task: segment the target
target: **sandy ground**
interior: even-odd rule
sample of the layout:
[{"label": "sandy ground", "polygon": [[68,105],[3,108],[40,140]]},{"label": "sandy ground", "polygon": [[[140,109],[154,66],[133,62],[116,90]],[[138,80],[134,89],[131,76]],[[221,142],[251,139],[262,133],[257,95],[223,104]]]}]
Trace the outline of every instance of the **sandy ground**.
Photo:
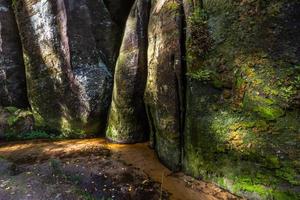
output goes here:
[{"label": "sandy ground", "polygon": [[[86,139],[84,140],[76,140],[48,141],[40,140],[21,142],[0,143],[0,155],[3,161],[2,166],[8,166],[8,172],[0,168],[0,200],[19,199],[99,199],[141,199],[145,200],[152,199],[195,200],[214,200],[219,199],[230,200],[241,199],[212,184],[194,179],[181,173],[173,173],[161,164],[157,158],[156,154],[150,149],[146,143],[130,145],[123,145],[107,143],[105,139]],[[20,185],[32,185],[26,188],[21,191]]]}]

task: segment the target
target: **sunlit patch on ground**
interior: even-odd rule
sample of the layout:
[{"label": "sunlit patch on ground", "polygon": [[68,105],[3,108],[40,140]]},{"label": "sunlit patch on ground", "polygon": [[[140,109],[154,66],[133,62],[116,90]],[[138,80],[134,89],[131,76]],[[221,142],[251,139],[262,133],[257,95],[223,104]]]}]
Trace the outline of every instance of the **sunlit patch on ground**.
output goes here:
[{"label": "sunlit patch on ground", "polygon": [[2,158],[0,160],[0,199],[10,200],[22,199],[185,199],[239,199],[227,192],[211,184],[195,180],[180,173],[173,174],[159,162],[154,152],[145,144],[126,145],[110,144],[103,139],[92,139],[90,140],[42,141],[35,141],[4,143],[0,143],[0,154]]}]

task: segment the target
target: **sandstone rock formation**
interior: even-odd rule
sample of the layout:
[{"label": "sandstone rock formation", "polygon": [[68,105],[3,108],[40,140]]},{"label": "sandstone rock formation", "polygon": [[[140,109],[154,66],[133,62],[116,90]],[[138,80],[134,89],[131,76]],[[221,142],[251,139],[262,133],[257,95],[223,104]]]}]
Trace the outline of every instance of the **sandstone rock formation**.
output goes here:
[{"label": "sandstone rock formation", "polygon": [[10,0],[1,0],[0,3],[0,106],[5,106],[26,107],[28,104],[26,93],[25,72],[22,56],[22,49],[18,32]]},{"label": "sandstone rock formation", "polygon": [[[84,31],[78,31],[75,24],[68,20],[68,14],[63,0],[51,1],[46,0],[36,1],[25,0],[15,2],[16,17],[18,22],[23,45],[25,64],[27,73],[28,95],[30,103],[36,122],[38,126],[49,126],[49,127],[67,134],[93,134],[99,132],[99,127],[105,125],[105,121],[101,117],[105,116],[109,104],[111,83],[111,75],[99,56],[100,50],[95,45],[84,48],[83,43],[95,44],[90,28]],[[88,14],[86,5],[79,1],[75,4],[68,4],[68,11],[72,13],[71,7],[77,5],[81,5],[78,12],[81,12],[83,19],[78,19],[77,23],[83,23],[84,20],[91,22]],[[87,22],[86,26],[92,25]]]},{"label": "sandstone rock formation", "polygon": [[66,1],[67,27],[72,69],[75,77],[83,88],[87,96],[85,101],[89,102],[89,110],[90,114],[88,121],[94,121],[94,124],[98,124],[101,127],[94,127],[96,132],[103,132],[105,127],[108,110],[110,104],[112,89],[112,73],[115,61],[118,51],[118,45],[119,29],[115,23],[113,22],[107,9],[103,1],[87,0],[81,0],[79,1]]},{"label": "sandstone rock formation", "polygon": [[118,55],[120,44],[120,39],[122,35],[123,29],[122,25],[119,26],[112,18],[111,14],[102,0],[80,0],[76,1],[70,0],[65,0],[66,10],[67,8],[68,32],[70,47],[72,58],[72,63],[77,62],[85,63],[94,62],[100,59],[106,64],[109,71],[113,71],[116,59]]},{"label": "sandstone rock formation", "polygon": [[135,3],[127,20],[124,36],[118,60],[115,69],[114,86],[113,95],[108,124],[107,137],[114,142],[125,143],[131,143],[144,141],[147,139],[148,125],[147,117],[143,100],[145,85],[146,85],[147,71],[147,48],[148,40],[147,35],[150,6],[150,0],[137,0]]},{"label": "sandstone rock formation", "polygon": [[[47,128],[72,137],[86,137],[104,132],[108,117],[107,138],[115,142],[130,143],[146,141],[149,133],[151,144],[164,164],[174,171],[181,169],[186,173],[215,183],[237,194],[250,199],[299,199],[300,171],[299,131],[300,107],[300,3],[296,0],[276,0],[272,1],[254,0],[135,0],[76,0],[13,0],[18,27],[17,31],[9,0],[0,0],[0,107],[7,107],[0,110],[0,137],[4,137],[7,132],[23,132],[27,130]],[[27,94],[29,101],[29,112],[6,106],[27,107]],[[21,37],[23,52],[19,43],[18,32]],[[26,91],[23,64],[26,69]]]},{"label": "sandstone rock formation", "polygon": [[152,6],[149,24],[148,35],[149,40],[148,55],[148,75],[145,93],[145,101],[147,108],[151,126],[151,135],[154,146],[161,160],[168,166],[173,169],[178,169],[181,155],[180,139],[181,135],[181,114],[183,101],[182,94],[182,77],[183,73],[182,56],[182,43],[181,38],[183,29],[182,24],[182,13],[181,2],[177,0],[157,0],[152,2]]},{"label": "sandstone rock formation", "polygon": [[186,8],[188,32],[187,37],[187,67],[188,71],[186,128],[184,134],[184,154],[183,167],[186,173],[212,181],[233,192],[251,199],[298,199],[296,190],[299,184],[299,136],[299,123],[300,115],[298,103],[299,93],[299,78],[300,38],[298,32],[300,25],[300,4],[296,1],[278,1],[203,1],[203,7],[199,6]]}]

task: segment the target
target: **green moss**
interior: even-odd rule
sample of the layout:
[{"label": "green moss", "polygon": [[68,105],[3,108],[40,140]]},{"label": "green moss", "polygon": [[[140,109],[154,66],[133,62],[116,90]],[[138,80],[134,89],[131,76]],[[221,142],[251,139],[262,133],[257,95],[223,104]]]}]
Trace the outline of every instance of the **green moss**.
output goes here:
[{"label": "green moss", "polygon": [[[188,64],[188,71],[190,72],[195,69],[200,69],[197,65],[201,64],[199,58],[199,57],[202,58],[206,55],[212,44],[212,41],[208,30],[207,21],[207,16],[206,12],[202,9],[198,8],[196,8],[191,15],[187,20],[187,23],[190,30],[189,29],[189,33],[187,36],[186,47],[187,45],[187,53],[186,60]],[[195,73],[196,77],[195,78],[199,77],[199,75],[203,75],[203,73],[208,71],[202,70],[204,71],[199,71]],[[192,75],[193,78],[193,72],[191,75]]]},{"label": "green moss", "polygon": [[168,8],[166,8],[168,11],[177,10],[179,9],[179,4],[177,2],[173,1],[169,1],[169,3],[168,1],[166,7]]},{"label": "green moss", "polygon": [[200,81],[208,81],[212,80],[212,78],[213,72],[209,70],[201,70],[191,73],[186,74],[192,78],[196,79]]},{"label": "green moss", "polygon": [[275,102],[273,99],[266,98],[258,95],[254,95],[250,94],[247,93],[244,98],[243,105],[243,106],[245,109],[249,109],[255,112],[256,112],[262,117],[268,120],[274,120],[284,115],[285,113]]},{"label": "green moss", "polygon": [[240,180],[242,181],[235,183],[234,187],[234,191],[237,192],[243,191],[256,193],[260,195],[259,196],[263,198],[268,198],[266,197],[270,196],[271,191],[272,190],[268,189],[262,185],[256,185],[251,182],[248,182],[244,180]]},{"label": "green moss", "polygon": [[15,107],[5,107],[4,110],[5,111],[9,113],[9,115],[7,119],[7,122],[10,127],[12,127],[19,121],[29,116],[32,116],[32,113],[31,112],[27,110],[23,110]]},{"label": "green moss", "polygon": [[120,141],[121,139],[119,134],[117,130],[115,129],[113,124],[112,123],[111,121],[109,125],[107,128],[106,133],[106,137],[113,141]]},{"label": "green moss", "polygon": [[300,182],[299,177],[297,180],[297,175],[298,175],[296,171],[297,170],[291,167],[293,166],[285,166],[281,168],[276,170],[276,176],[277,176],[285,180],[294,185],[300,185]]},{"label": "green moss", "polygon": [[269,120],[274,120],[284,115],[286,113],[283,110],[277,107],[271,107],[259,106],[255,108],[254,107],[253,111],[260,113],[258,114],[265,118]]},{"label": "green moss", "polygon": [[[249,111],[240,109],[234,110],[230,101],[220,104],[218,103],[222,93],[219,89],[215,89],[212,85],[191,79],[187,88],[197,88],[197,90],[193,89],[193,96],[189,91],[187,97],[188,101],[186,126],[184,167],[185,171],[194,176],[203,178],[215,182],[223,187],[243,196],[250,197],[257,194],[261,199],[270,199],[274,198],[287,197],[291,199],[296,199],[297,194],[288,190],[281,189],[279,185],[288,184],[292,188],[297,186],[297,175],[299,171],[292,171],[283,166],[296,166],[293,162],[282,156],[280,152],[285,152],[291,158],[297,159],[300,154],[296,152],[298,140],[296,135],[300,129],[300,125],[296,121],[300,119],[299,114],[290,112],[274,121],[271,122],[263,116],[259,115],[251,109]],[[272,99],[258,97],[259,101],[265,105],[272,106],[277,103]],[[284,141],[288,142],[288,146]]]},{"label": "green moss", "polygon": [[53,134],[50,134],[44,131],[40,130],[33,130],[33,131],[22,133],[7,132],[4,136],[5,140],[11,141],[18,140],[24,140],[41,139],[53,139],[57,138],[57,135]]},{"label": "green moss", "polygon": [[292,194],[291,192],[283,192],[279,190],[277,191],[273,191],[272,193],[273,199],[278,200],[292,200],[299,199],[300,197],[299,195]]},{"label": "green moss", "polygon": [[12,0],[12,7],[15,9],[17,5],[18,1],[19,0]]},{"label": "green moss", "polygon": [[268,167],[273,168],[279,168],[280,166],[280,161],[278,157],[276,156],[272,155],[266,158],[267,159],[267,163]]}]

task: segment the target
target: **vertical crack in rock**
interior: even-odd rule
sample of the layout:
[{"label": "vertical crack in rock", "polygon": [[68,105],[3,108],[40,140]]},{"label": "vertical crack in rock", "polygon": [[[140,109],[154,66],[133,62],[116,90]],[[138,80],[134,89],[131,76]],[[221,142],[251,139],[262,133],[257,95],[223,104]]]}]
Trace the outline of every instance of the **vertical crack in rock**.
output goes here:
[{"label": "vertical crack in rock", "polygon": [[152,117],[155,129],[155,133],[151,133],[155,136],[155,148],[161,161],[174,171],[180,169],[181,147],[180,148],[181,128],[181,97],[179,92],[182,88],[182,60],[181,37],[182,22],[181,9],[181,1],[165,0],[157,0],[152,2],[152,6],[148,32],[149,43],[148,52],[148,75],[145,93],[145,102],[147,107],[149,108],[148,112]]},{"label": "vertical crack in rock", "polygon": [[[2,48],[3,43],[2,34],[2,26],[3,26],[1,22],[0,23],[0,51],[2,54],[3,50],[3,46]],[[0,13],[2,11],[3,13],[3,9],[0,9]],[[6,12],[5,9],[4,11]]]},{"label": "vertical crack in rock", "polygon": [[124,27],[119,25],[115,22],[113,20],[110,13],[107,8],[103,0],[86,0],[86,7],[89,11],[91,27],[90,28],[94,37],[95,43],[98,50],[101,58],[105,65],[107,65],[108,70],[112,73],[114,70],[115,65],[118,55],[121,42],[121,38]]},{"label": "vertical crack in rock", "polygon": [[[103,20],[95,19],[99,23],[104,25],[111,26],[113,31],[112,33],[108,33],[104,28],[95,29],[95,33],[98,37],[97,38],[98,44],[101,48],[106,44],[111,44],[105,46],[109,47],[108,52],[104,52],[103,56],[104,55],[108,55],[107,59],[105,56],[103,57],[106,58],[102,60],[107,61],[108,65],[112,65],[111,70],[114,73],[114,69],[121,45],[124,31],[127,18],[134,2],[134,0],[101,0],[101,4],[104,5],[100,7],[90,6],[93,11],[93,16],[104,16],[103,13],[107,13],[107,18],[108,16],[111,22],[110,24],[106,23],[102,23]],[[106,42],[103,42],[103,38],[107,38]],[[95,2],[98,0],[89,0]]]},{"label": "vertical crack in rock", "polygon": [[103,0],[106,6],[110,13],[110,15],[115,23],[119,25],[118,26],[123,28],[125,26],[127,19],[132,7],[135,2],[135,0]]},{"label": "vertical crack in rock", "polygon": [[181,32],[180,37],[181,41],[181,59],[182,71],[177,81],[177,82],[182,85],[178,88],[179,90],[178,92],[180,100],[180,142],[181,152],[180,165],[182,168],[182,162],[184,154],[184,141],[185,123],[186,117],[185,119],[186,113],[186,92],[187,82],[186,75],[187,71],[186,52],[186,27],[187,29],[186,19],[183,2],[182,1],[180,6],[181,6],[180,10],[181,14],[181,21],[182,19],[181,26]]}]

